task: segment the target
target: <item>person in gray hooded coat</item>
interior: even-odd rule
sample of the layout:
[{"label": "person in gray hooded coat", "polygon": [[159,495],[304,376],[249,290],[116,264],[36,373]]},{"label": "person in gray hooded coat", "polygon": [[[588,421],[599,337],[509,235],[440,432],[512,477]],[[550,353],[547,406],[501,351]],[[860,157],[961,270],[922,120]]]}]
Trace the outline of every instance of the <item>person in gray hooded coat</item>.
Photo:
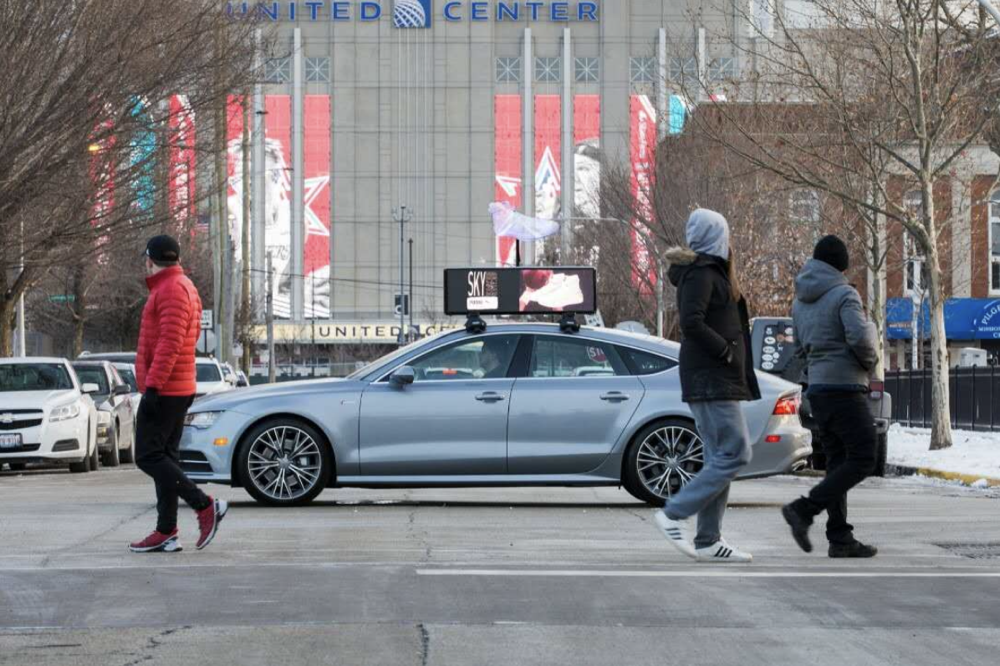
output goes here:
[{"label": "person in gray hooded coat", "polygon": [[844,274],[849,266],[849,255],[845,244],[835,236],[826,236],[818,242],[813,255],[796,278],[796,299],[793,305],[796,353],[806,358],[807,392],[827,459],[827,476],[809,494],[784,507],[782,512],[797,543],[808,553],[812,548],[807,532],[815,516],[825,510],[827,514],[827,534],[830,557],[873,557],[878,549],[858,542],[847,519],[847,492],[874,471],[877,435],[867,403],[869,374],[877,364],[877,351],[874,325],[867,319],[858,293],[848,282]]},{"label": "person in gray hooded coat", "polygon": [[[682,399],[689,404],[704,446],[705,466],[696,476],[667,502],[662,512],[656,511],[655,522],[662,533],[679,551],[700,561],[749,562],[753,556],[729,545],[720,534],[731,482],[751,459],[751,444],[740,401],[760,399],[760,394],[749,351],[747,306],[738,288],[729,241],[729,227],[724,217],[713,211],[700,209],[692,212],[687,223],[686,234],[689,249],[674,248],[665,253],[671,264],[668,277],[677,290],[677,301],[682,337],[679,365]],[[690,516],[698,515],[696,535],[690,523]]]}]

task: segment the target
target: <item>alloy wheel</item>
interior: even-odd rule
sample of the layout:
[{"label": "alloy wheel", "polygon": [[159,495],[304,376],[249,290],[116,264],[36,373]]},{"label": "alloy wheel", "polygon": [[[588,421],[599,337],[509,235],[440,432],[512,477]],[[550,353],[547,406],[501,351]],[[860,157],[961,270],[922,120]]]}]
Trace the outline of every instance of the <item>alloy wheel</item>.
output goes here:
[{"label": "alloy wheel", "polygon": [[297,427],[281,425],[263,431],[252,442],[248,451],[247,468],[251,482],[261,493],[274,500],[287,501],[299,499],[311,491],[321,479],[322,458],[319,444],[305,431]]},{"label": "alloy wheel", "polygon": [[652,431],[641,443],[636,459],[638,477],[647,490],[658,497],[665,499],[670,498],[692,479],[704,467],[704,444],[695,432],[682,426],[670,425]]}]

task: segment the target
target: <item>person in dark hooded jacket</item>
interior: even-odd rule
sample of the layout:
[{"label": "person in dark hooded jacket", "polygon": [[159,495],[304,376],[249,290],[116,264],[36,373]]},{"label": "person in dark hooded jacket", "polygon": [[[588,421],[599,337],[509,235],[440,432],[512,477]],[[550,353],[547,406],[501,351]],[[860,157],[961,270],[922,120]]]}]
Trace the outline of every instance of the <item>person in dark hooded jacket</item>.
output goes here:
[{"label": "person in dark hooded jacket", "polygon": [[[751,458],[751,444],[740,402],[759,399],[760,395],[750,353],[748,316],[746,302],[739,292],[729,241],[729,229],[725,218],[714,211],[699,209],[691,213],[686,228],[686,239],[690,249],[674,248],[665,254],[671,265],[668,278],[676,288],[682,338],[679,369],[683,400],[689,404],[704,446],[705,464],[700,472],[656,513],[655,521],[662,534],[681,552],[702,561],[749,562],[753,556],[727,544],[721,535],[721,526],[732,481]],[[689,518],[698,515],[696,535]],[[674,453],[665,451],[668,462]]]},{"label": "person in dark hooded jacket", "polygon": [[804,551],[813,549],[807,533],[816,515],[825,510],[827,515],[828,556],[838,558],[863,558],[876,556],[877,549],[857,541],[847,520],[847,492],[874,471],[877,435],[867,402],[869,373],[877,366],[877,351],[874,325],[868,320],[857,292],[843,274],[850,267],[847,246],[832,234],[818,241],[813,255],[796,278],[796,299],[793,305],[796,355],[804,355],[807,365],[808,397],[827,459],[827,475],[809,494],[783,507],[782,513],[792,530],[793,537]]}]

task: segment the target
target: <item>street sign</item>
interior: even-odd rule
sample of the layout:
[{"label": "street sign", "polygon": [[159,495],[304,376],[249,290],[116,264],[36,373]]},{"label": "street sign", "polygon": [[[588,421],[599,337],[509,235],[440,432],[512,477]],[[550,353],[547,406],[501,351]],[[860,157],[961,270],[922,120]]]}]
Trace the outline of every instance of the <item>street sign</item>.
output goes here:
[{"label": "street sign", "polygon": [[61,294],[59,295],[55,295],[49,296],[49,301],[55,303],[60,303],[75,302],[75,295],[69,294]]},{"label": "street sign", "polygon": [[201,323],[201,330],[209,330],[214,329],[214,310],[202,310]]},{"label": "street sign", "polygon": [[[394,313],[397,317],[401,314],[400,309],[403,308],[402,314],[407,317],[410,313],[409,296],[408,294],[402,296],[399,294],[395,294],[394,307]],[[400,305],[402,300],[402,306]]]}]

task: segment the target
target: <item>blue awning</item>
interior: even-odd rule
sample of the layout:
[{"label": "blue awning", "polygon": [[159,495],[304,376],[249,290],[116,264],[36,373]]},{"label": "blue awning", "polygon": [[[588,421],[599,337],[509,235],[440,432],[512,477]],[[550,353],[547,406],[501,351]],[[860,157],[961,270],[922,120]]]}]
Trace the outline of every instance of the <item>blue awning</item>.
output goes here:
[{"label": "blue awning", "polygon": [[[969,340],[1000,339],[1000,299],[980,299],[962,298],[948,300],[945,305],[945,327],[947,340]],[[887,337],[892,340],[912,339],[911,330],[913,326],[913,300],[906,298],[892,298],[888,300],[886,309]],[[918,326],[919,337],[927,338],[929,334],[929,305],[924,301]]]}]

